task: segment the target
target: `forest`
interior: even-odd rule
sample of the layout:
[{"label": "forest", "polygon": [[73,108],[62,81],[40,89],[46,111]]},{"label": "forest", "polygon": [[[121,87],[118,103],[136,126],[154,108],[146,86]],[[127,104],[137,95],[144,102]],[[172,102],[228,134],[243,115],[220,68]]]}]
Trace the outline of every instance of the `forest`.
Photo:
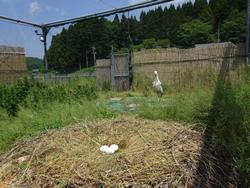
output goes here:
[{"label": "forest", "polygon": [[44,69],[44,67],[42,59],[34,57],[26,57],[25,60],[27,67],[28,71],[32,71],[34,69],[39,69],[41,71],[45,70]]},{"label": "forest", "polygon": [[128,14],[116,15],[112,20],[104,18],[90,20],[83,22],[70,25],[67,29],[63,28],[61,33],[54,35],[48,53],[49,69],[61,72],[72,72],[88,66],[93,66],[93,61],[92,48],[95,47],[97,58],[108,58],[110,54],[112,45],[116,51],[128,48],[135,50],[139,50],[145,48],[161,48],[174,47],[185,48],[194,47],[195,44],[200,44],[216,42],[228,42],[239,43],[245,41],[245,35],[246,5],[245,0],[195,0],[195,3],[189,2],[185,3],[176,7],[173,5],[160,7],[147,11],[141,11],[139,18],[132,16],[128,16]]}]

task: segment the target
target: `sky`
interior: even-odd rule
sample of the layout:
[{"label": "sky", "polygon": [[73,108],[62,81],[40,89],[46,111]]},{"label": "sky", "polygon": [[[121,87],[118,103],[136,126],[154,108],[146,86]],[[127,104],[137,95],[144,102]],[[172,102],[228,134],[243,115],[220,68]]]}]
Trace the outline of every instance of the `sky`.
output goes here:
[{"label": "sky", "polygon": [[[41,24],[74,17],[91,14],[99,12],[133,4],[145,1],[146,0],[0,0],[0,15],[24,20],[39,24]],[[0,45],[17,46],[24,47],[26,56],[29,56],[43,58],[43,45],[40,41],[38,36],[35,33],[36,28],[32,27],[26,27],[18,25],[8,23],[0,20]],[[62,27],[54,29],[51,29],[48,36],[48,47],[49,47],[52,37],[61,31]],[[172,4],[178,5],[192,0],[174,0]],[[130,11],[130,15],[139,15],[140,10],[136,10],[131,12]],[[165,4],[162,6],[169,6],[169,4]],[[149,8],[145,9],[148,10]]]}]

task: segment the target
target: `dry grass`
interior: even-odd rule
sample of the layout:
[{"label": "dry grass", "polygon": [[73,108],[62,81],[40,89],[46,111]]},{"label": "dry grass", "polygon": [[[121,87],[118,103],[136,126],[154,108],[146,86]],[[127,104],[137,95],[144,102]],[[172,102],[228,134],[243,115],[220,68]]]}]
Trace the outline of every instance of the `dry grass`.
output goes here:
[{"label": "dry grass", "polygon": [[[199,154],[202,142],[202,133],[195,131],[176,123],[123,118],[119,120],[104,120],[92,123],[87,122],[78,124],[58,131],[52,131],[33,139],[18,144],[10,151],[0,158],[0,188],[4,184],[9,187],[98,187],[104,185],[108,187],[158,187],[162,186],[171,187],[188,187],[191,185],[196,172],[196,165],[200,156]],[[99,150],[100,146],[104,144],[111,144],[114,143],[119,144],[120,149],[113,155],[102,154]]]}]

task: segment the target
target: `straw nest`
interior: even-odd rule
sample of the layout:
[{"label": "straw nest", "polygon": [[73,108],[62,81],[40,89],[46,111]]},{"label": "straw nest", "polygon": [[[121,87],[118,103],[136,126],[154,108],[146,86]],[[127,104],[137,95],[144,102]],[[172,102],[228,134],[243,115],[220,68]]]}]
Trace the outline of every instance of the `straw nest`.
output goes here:
[{"label": "straw nest", "polygon": [[[15,145],[12,150],[0,158],[0,187],[5,184],[5,187],[105,187],[189,187],[192,183],[199,157],[202,139],[202,133],[190,129],[177,123],[171,123],[159,121],[153,121],[137,119],[125,119],[116,120],[103,120],[96,122],[88,122],[82,123],[59,130],[55,130],[42,135],[36,138]],[[119,148],[118,152],[112,155],[104,154],[99,151],[100,146],[104,144],[112,144],[114,143],[118,144]]]}]

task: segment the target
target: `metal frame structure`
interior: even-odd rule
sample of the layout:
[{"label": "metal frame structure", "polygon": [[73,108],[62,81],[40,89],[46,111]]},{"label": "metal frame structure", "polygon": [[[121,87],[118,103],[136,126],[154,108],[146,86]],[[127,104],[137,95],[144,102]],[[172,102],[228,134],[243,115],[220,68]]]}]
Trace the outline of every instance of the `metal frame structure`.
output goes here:
[{"label": "metal frame structure", "polygon": [[161,4],[170,2],[175,0],[147,0],[147,1],[140,3],[123,7],[106,11],[102,12],[74,18],[58,21],[40,25],[35,23],[29,22],[22,20],[12,18],[3,16],[0,16],[0,20],[4,20],[10,22],[10,23],[19,24],[25,26],[37,27],[37,28],[41,29],[42,33],[43,34],[37,34],[43,37],[43,40],[41,40],[44,44],[44,63],[46,71],[48,70],[47,55],[47,33],[48,35],[50,29],[54,27],[57,27],[62,26],[68,24],[72,24],[96,18],[105,17],[119,13],[122,13],[138,9],[147,7]]},{"label": "metal frame structure", "polygon": [[[119,13],[129,12],[129,11],[147,7],[161,4],[170,2],[175,0],[147,0],[144,2],[140,3],[123,7],[102,12],[74,18],[58,21],[45,24],[38,24],[18,19],[8,17],[0,15],[0,20],[3,20],[7,22],[21,25],[35,27],[41,29],[42,33],[43,34],[40,34],[36,33],[44,38],[40,41],[42,41],[44,45],[44,61],[45,69],[48,70],[47,55],[47,33],[48,35],[50,29],[54,27],[57,27],[62,26],[67,24],[71,24],[79,22],[96,18],[104,17],[112,15]],[[246,34],[246,48],[247,62],[249,62],[250,54],[250,0],[247,0],[247,14],[246,27],[247,25]]]},{"label": "metal frame structure", "polygon": [[40,28],[42,28],[42,26],[38,24],[22,20],[8,17],[4,16],[1,16],[0,14],[0,19],[3,20],[4,20],[10,23],[19,24],[25,26],[30,26]]},{"label": "metal frame structure", "polygon": [[175,0],[149,0],[144,2],[132,5],[127,6],[120,8],[110,10],[98,13],[88,15],[74,18],[60,21],[53,22],[42,25],[42,26],[49,27],[47,28],[62,26],[68,24],[75,23],[91,19],[96,18],[105,17],[119,13],[122,13],[130,11],[147,7],[169,2],[173,1]]}]

